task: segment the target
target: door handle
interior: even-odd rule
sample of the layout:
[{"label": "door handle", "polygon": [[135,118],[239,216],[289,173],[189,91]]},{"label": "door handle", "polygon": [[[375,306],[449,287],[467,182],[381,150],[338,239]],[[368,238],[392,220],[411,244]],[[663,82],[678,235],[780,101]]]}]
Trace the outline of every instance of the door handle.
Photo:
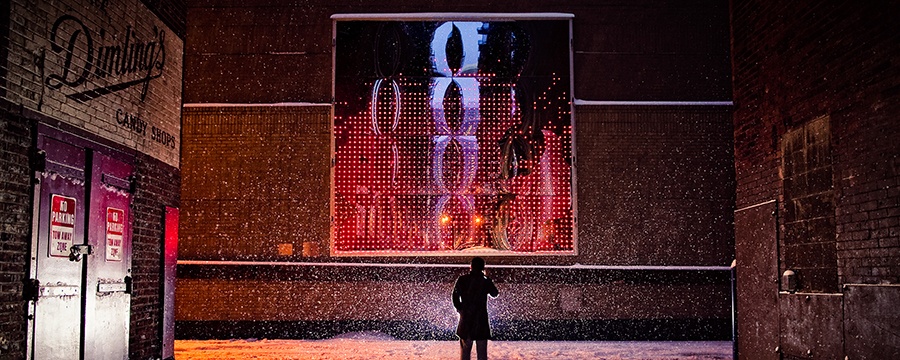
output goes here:
[{"label": "door handle", "polygon": [[70,261],[76,262],[80,261],[83,255],[92,255],[92,246],[87,244],[83,244],[81,245],[74,245],[70,247],[70,251],[69,258]]}]

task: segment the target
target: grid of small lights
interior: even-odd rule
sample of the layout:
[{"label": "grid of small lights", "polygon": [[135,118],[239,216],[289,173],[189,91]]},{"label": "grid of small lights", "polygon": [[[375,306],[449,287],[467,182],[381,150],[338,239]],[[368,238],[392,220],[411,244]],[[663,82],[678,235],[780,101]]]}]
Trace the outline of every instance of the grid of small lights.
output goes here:
[{"label": "grid of small lights", "polygon": [[[553,118],[540,123],[523,121],[523,113],[516,95],[518,78],[482,72],[479,67],[480,48],[488,41],[490,23],[480,22],[443,22],[431,34],[431,61],[430,78],[384,72],[397,66],[378,67],[379,78],[364,84],[370,91],[364,111],[350,114],[343,110],[350,102],[336,98],[334,127],[335,153],[333,253],[338,254],[376,254],[417,253],[462,254],[466,250],[494,251],[519,254],[570,253],[574,251],[571,203],[571,167],[566,157],[571,146],[571,128],[566,81],[554,74],[546,87],[531,97],[531,112]],[[461,51],[452,51],[461,44]]]}]

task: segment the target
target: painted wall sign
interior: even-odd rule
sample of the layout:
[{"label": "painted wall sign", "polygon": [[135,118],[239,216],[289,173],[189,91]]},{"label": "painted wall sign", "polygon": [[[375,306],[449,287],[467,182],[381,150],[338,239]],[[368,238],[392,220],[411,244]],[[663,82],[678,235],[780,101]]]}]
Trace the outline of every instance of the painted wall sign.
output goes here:
[{"label": "painted wall sign", "polygon": [[[92,0],[63,0],[52,6],[34,6],[28,2],[12,2],[11,13],[19,17],[11,23],[9,59],[5,65],[8,70],[6,100],[155,157],[175,167],[179,167],[180,117],[183,42],[139,0],[109,2]],[[20,23],[30,24],[26,27],[16,28]]]},{"label": "painted wall sign", "polygon": [[[138,35],[131,26],[127,26],[123,40],[107,40],[107,46],[100,42],[104,40],[105,29],[101,29],[96,35],[77,17],[67,14],[58,18],[53,25],[50,34],[51,52],[65,59],[62,68],[52,69],[45,79],[45,83],[50,89],[73,88],[77,90],[66,95],[70,99],[86,101],[136,86],[140,87],[140,101],[144,101],[151,81],[161,77],[165,66],[165,43],[166,32],[154,26],[150,34]],[[90,85],[80,88],[88,80],[102,80],[110,80],[104,84]]]},{"label": "painted wall sign", "polygon": [[122,261],[123,257],[124,247],[125,214],[124,210],[111,207],[107,209],[106,232],[106,261]]},{"label": "painted wall sign", "polygon": [[55,257],[68,257],[70,249],[74,241],[74,235],[76,216],[76,199],[59,195],[51,195],[50,236],[48,255]]}]

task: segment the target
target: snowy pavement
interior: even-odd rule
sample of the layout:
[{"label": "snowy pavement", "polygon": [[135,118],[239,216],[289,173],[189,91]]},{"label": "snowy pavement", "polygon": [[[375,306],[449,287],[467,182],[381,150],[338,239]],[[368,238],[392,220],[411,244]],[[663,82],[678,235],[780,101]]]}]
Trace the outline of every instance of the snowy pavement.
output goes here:
[{"label": "snowy pavement", "polygon": [[[458,343],[451,341],[406,341],[370,336],[355,335],[323,340],[176,340],[175,345],[175,359],[180,360],[268,359],[324,360],[329,359],[354,360],[397,359],[459,359]],[[610,359],[683,360],[687,359],[706,360],[732,359],[732,343],[727,341],[683,342],[633,342],[595,341],[491,341],[488,346],[489,358],[493,360],[557,359],[561,360]]]}]

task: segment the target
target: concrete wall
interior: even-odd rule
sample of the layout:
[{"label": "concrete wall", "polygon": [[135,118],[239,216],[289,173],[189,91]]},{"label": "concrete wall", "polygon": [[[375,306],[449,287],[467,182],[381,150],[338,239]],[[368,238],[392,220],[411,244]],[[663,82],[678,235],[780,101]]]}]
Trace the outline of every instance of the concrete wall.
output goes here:
[{"label": "concrete wall", "polygon": [[[449,297],[456,277],[466,269],[459,267],[419,267],[408,269],[377,265],[344,267],[325,265],[300,266],[292,264],[274,264],[269,266],[211,265],[180,265],[179,270],[176,316],[178,323],[178,336],[182,338],[326,338],[350,331],[380,331],[401,339],[453,340],[457,318]],[[512,340],[722,340],[730,338],[730,307],[722,305],[730,301],[729,272],[624,271],[588,269],[532,269],[510,268],[501,266],[490,266],[486,271],[496,282],[501,296],[488,302],[495,339]]]}]

